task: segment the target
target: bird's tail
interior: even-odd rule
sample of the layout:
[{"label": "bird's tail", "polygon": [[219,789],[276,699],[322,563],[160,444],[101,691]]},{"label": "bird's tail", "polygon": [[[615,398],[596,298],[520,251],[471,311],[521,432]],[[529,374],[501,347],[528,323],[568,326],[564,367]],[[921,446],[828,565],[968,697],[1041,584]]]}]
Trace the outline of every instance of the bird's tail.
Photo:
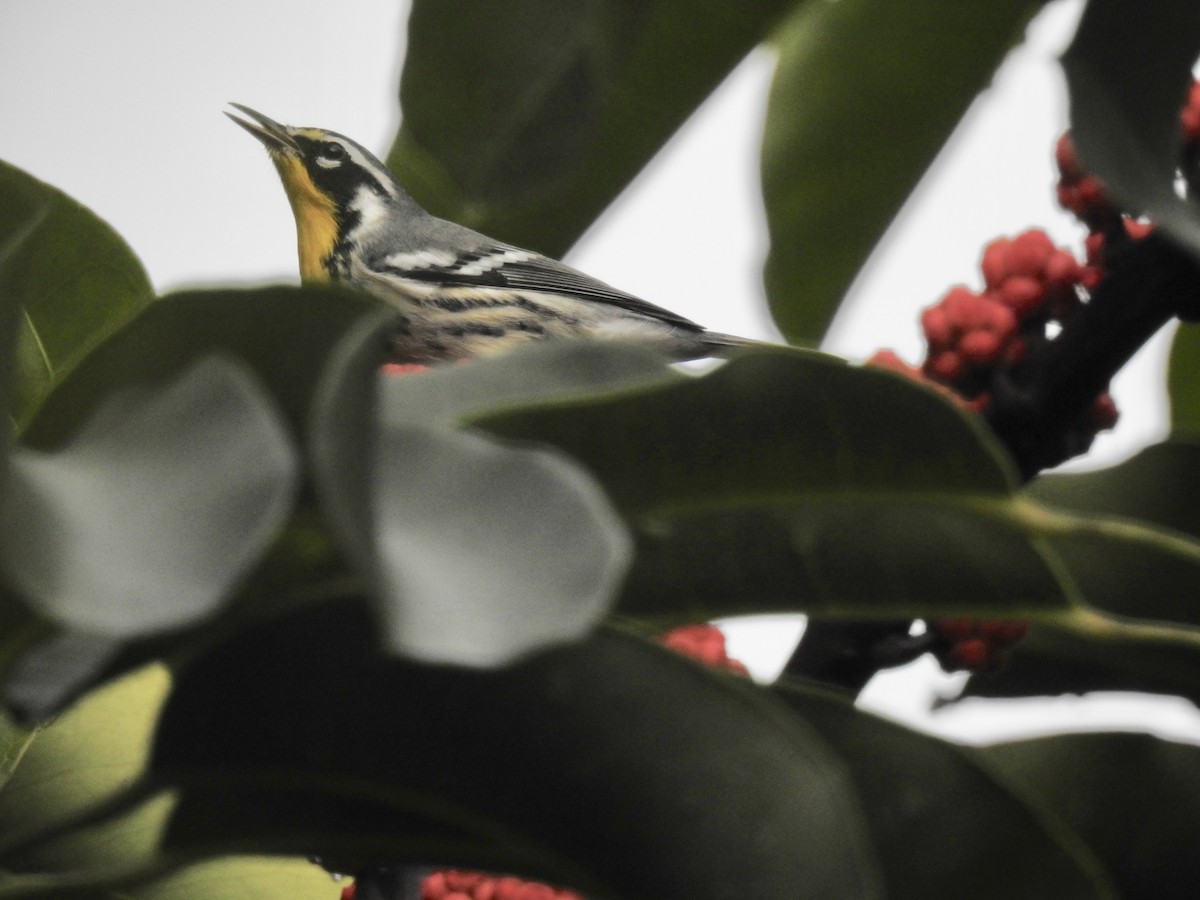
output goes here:
[{"label": "bird's tail", "polygon": [[724,333],[705,331],[703,337],[706,346],[716,356],[722,356],[738,348],[760,346],[775,346],[772,342],[741,337]]}]

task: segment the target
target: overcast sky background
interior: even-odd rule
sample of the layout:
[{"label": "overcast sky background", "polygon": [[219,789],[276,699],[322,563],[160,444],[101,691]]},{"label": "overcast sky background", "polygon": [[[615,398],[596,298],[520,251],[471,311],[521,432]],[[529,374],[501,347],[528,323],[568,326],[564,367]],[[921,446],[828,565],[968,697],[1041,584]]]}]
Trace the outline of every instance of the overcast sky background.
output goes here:
[{"label": "overcast sky background", "polygon": [[[344,133],[384,155],[400,121],[396,98],[408,4],[402,0],[221,0],[184,4],[143,0],[2,0],[0,15],[0,157],[76,197],[112,224],[140,256],[159,292],[189,286],[297,281],[294,226],[283,192],[262,148],[220,114],[228,101],[241,102],[289,124],[321,126]],[[1065,92],[1055,58],[1067,44],[1082,4],[1077,0],[1059,0],[1046,8],[952,140],[856,284],[824,347],[857,360],[889,346],[914,363],[922,354],[917,314],[957,282],[979,287],[978,258],[987,241],[1037,225],[1058,243],[1079,250],[1083,232],[1053,201],[1053,142],[1066,124]],[[759,279],[767,241],[757,176],[758,144],[773,61],[760,51],[747,59],[578,245],[567,260],[585,271],[717,330],[773,338]],[[862,703],[926,730],[972,742],[1073,728],[1134,726],[1200,743],[1200,713],[1184,701],[1133,696],[962,706],[932,717],[927,710],[932,691],[951,691],[959,679],[940,675],[935,664],[927,659],[872,683]],[[1108,465],[1167,434],[1163,371],[1168,334],[1149,344],[1113,385],[1122,419],[1115,433],[1100,438],[1084,466]],[[731,650],[764,677],[780,667],[802,626],[796,618],[730,628]]]}]

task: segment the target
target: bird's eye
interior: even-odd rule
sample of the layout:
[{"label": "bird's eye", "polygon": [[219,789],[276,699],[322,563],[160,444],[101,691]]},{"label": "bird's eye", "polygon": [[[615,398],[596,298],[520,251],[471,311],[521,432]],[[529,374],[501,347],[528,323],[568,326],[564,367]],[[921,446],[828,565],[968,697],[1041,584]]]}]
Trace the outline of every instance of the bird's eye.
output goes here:
[{"label": "bird's eye", "polygon": [[347,155],[345,149],[340,143],[330,141],[323,144],[320,150],[320,154],[323,158],[328,160],[339,161]]}]

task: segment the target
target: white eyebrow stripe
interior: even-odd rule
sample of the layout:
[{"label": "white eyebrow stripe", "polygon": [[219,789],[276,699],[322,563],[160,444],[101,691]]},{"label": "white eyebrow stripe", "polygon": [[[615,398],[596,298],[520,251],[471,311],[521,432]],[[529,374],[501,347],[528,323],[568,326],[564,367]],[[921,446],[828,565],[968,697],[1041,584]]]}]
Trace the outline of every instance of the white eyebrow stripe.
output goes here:
[{"label": "white eyebrow stripe", "polygon": [[379,171],[379,167],[376,163],[369,159],[349,140],[339,140],[338,142],[345,148],[351,161],[367,172],[371,173],[375,180],[388,196],[395,198],[397,193],[391,181],[389,173]]}]

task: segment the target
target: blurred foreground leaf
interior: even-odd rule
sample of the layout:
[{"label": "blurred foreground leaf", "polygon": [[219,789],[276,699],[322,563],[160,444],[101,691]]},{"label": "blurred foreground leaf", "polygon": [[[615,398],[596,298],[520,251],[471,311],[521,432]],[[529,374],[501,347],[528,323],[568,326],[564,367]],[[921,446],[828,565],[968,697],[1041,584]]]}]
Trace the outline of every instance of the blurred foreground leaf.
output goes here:
[{"label": "blurred foreground leaf", "polygon": [[1183,900],[1194,896],[1196,883],[1200,882],[1200,859],[1194,851],[1194,824],[1200,812],[1200,748],[1168,742],[1143,734],[1075,734],[997,745],[979,750],[1005,774],[1042,800],[1079,834],[1108,870],[1120,897],[1130,900]]},{"label": "blurred foreground leaf", "polygon": [[565,455],[547,448],[514,445],[458,428],[463,411],[550,396],[569,396],[668,376],[664,361],[638,348],[616,348],[605,354],[584,346],[531,345],[503,357],[405,375],[377,378],[380,336],[368,331],[331,366],[313,422],[314,461],[323,503],[348,550],[374,582],[390,647],[411,659],[479,666],[501,665],[541,647],[582,637],[608,612],[630,561],[630,538],[594,480]]},{"label": "blurred foreground leaf", "polygon": [[[761,895],[806,898],[878,896],[876,876],[846,773],[814,730],[779,709],[751,685],[735,683],[640,641],[603,632],[577,645],[546,652],[504,671],[480,672],[379,660],[369,624],[344,605],[322,608],[238,636],[181,675],[161,721],[152,767],[154,785],[180,787],[180,801],[167,834],[168,848],[217,847],[252,852],[287,840],[294,851],[314,852],[343,869],[376,857],[514,871],[571,885],[600,896],[640,897]],[[294,802],[262,805],[264,787]],[[303,709],[287,699],[304,696]]]}]

